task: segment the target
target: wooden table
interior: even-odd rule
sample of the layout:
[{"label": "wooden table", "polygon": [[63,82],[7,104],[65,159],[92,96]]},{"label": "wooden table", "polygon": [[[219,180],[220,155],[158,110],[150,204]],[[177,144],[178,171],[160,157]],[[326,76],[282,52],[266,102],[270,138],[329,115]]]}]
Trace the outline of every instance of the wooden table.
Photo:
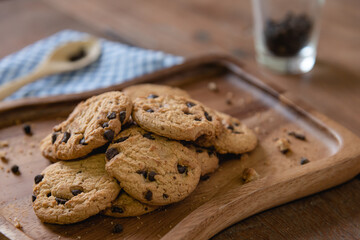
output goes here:
[{"label": "wooden table", "polygon": [[[325,5],[318,51],[317,63],[313,71],[301,76],[284,76],[274,74],[258,66],[255,61],[252,32],[251,1],[224,0],[220,1],[210,0],[174,0],[170,1],[158,0],[149,1],[145,0],[120,1],[114,0],[46,0],[0,0],[0,57],[3,57],[35,41],[66,28],[85,31],[111,39],[142,47],[156,49],[179,55],[190,57],[211,52],[232,54],[242,60],[251,72],[261,78],[265,78],[281,86],[319,111],[339,122],[360,136],[360,33],[358,25],[360,21],[360,0],[346,0],[342,1],[328,0]],[[234,225],[215,236],[214,239],[360,239],[360,177],[337,187],[291,203],[260,213]]]}]

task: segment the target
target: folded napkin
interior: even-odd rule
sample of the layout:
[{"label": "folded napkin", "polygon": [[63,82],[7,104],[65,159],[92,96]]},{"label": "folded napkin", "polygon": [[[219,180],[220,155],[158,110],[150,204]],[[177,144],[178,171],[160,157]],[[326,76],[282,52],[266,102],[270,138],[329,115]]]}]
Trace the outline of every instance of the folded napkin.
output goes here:
[{"label": "folded napkin", "polygon": [[[101,39],[102,54],[97,61],[82,69],[75,71],[46,77],[35,82],[25,86],[4,100],[12,100],[27,97],[41,97],[64,94],[77,93],[102,88],[121,83],[151,72],[178,64],[184,61],[183,57],[175,56],[158,51],[143,49]],[[88,34],[70,30],[64,30],[24,48],[23,49],[0,60],[0,85],[25,75],[32,71],[41,61],[45,57],[56,47],[66,42],[80,40],[88,36]]]}]

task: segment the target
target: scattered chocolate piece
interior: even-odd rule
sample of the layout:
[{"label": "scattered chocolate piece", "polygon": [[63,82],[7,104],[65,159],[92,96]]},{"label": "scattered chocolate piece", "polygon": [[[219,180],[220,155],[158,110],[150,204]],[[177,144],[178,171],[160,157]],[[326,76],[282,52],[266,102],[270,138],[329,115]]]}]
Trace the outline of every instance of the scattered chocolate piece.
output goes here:
[{"label": "scattered chocolate piece", "polygon": [[33,203],[36,199],[36,195],[32,194],[32,201]]},{"label": "scattered chocolate piece", "polygon": [[120,224],[115,224],[113,229],[113,233],[121,233],[123,230],[123,226]]},{"label": "scattered chocolate piece", "polygon": [[52,135],[52,144],[54,144],[56,140],[59,133],[60,132],[53,132]]},{"label": "scattered chocolate piece", "polygon": [[84,137],[78,142],[82,145],[87,145],[89,144],[85,142],[85,137]]},{"label": "scattered chocolate piece", "polygon": [[69,132],[64,132],[63,138],[62,138],[61,142],[67,143],[67,142],[69,139],[71,135]]},{"label": "scattered chocolate piece", "polygon": [[205,181],[209,179],[211,177],[208,175],[204,175],[200,177],[200,180]]},{"label": "scattered chocolate piece", "polygon": [[25,134],[30,136],[31,134],[32,136],[31,127],[29,124],[25,124],[24,123],[23,128]]},{"label": "scattered chocolate piece", "polygon": [[102,124],[102,128],[106,128],[109,127],[109,123],[107,122],[106,122]]},{"label": "scattered chocolate piece", "polygon": [[109,120],[117,118],[116,117],[116,113],[115,112],[112,112],[108,113],[107,117]]},{"label": "scattered chocolate piece", "polygon": [[121,123],[123,124],[126,117],[126,111],[121,111],[119,114],[119,118]]},{"label": "scattered chocolate piece", "polygon": [[212,118],[205,110],[204,114],[206,118],[208,121],[212,121]]},{"label": "scattered chocolate piece", "polygon": [[196,105],[196,104],[192,102],[188,102],[186,103],[187,107],[189,107],[190,108]]},{"label": "scattered chocolate piece", "polygon": [[55,199],[58,205],[59,204],[65,204],[68,200],[56,197],[55,198]]},{"label": "scattered chocolate piece", "polygon": [[114,213],[124,213],[124,210],[123,209],[119,207],[113,206],[112,208],[111,206],[111,211]]},{"label": "scattered chocolate piece", "polygon": [[114,136],[114,131],[112,130],[106,130],[103,135],[106,140],[111,141],[113,140]]},{"label": "scattered chocolate piece", "polygon": [[306,164],[310,162],[307,158],[303,157],[302,156],[300,163],[302,165]]},{"label": "scattered chocolate piece", "polygon": [[290,144],[289,140],[288,140],[284,138],[281,138],[276,141],[276,144],[279,149],[281,153],[285,154],[290,151]]},{"label": "scattered chocolate piece", "polygon": [[164,193],[163,196],[164,199],[167,199],[169,196],[168,195]]},{"label": "scattered chocolate piece", "polygon": [[37,184],[41,182],[43,180],[44,176],[40,174],[38,176],[37,174],[34,178],[35,185],[36,184]]},{"label": "scattered chocolate piece", "polygon": [[256,169],[250,168],[245,168],[242,174],[242,178],[244,181],[246,183],[259,179],[259,174],[254,170]]},{"label": "scattered chocolate piece", "polygon": [[181,174],[185,173],[187,171],[187,167],[185,166],[179,165],[178,163],[177,168],[178,172]]},{"label": "scattered chocolate piece", "polygon": [[79,60],[86,56],[86,52],[85,49],[81,48],[79,51],[74,54],[70,56],[69,56],[68,60],[72,62],[78,61]]},{"label": "scattered chocolate piece", "polygon": [[146,98],[150,99],[154,99],[159,97],[159,96],[155,94],[151,94]]},{"label": "scattered chocolate piece", "polygon": [[11,168],[11,172],[16,175],[19,175],[20,174],[19,167],[18,165],[13,165]]},{"label": "scattered chocolate piece", "polygon": [[305,141],[306,141],[306,136],[302,134],[297,133],[293,131],[289,132],[288,131],[288,135],[292,136],[300,140]]},{"label": "scattered chocolate piece", "polygon": [[81,189],[75,189],[70,191],[72,192],[71,193],[75,196],[76,196],[84,191],[80,190]]},{"label": "scattered chocolate piece", "polygon": [[147,172],[143,170],[138,170],[136,173],[143,175],[143,176],[146,180],[147,176]]},{"label": "scattered chocolate piece", "polygon": [[105,157],[106,155],[107,160],[110,160],[118,154],[119,154],[118,150],[115,148],[110,148],[106,150]]},{"label": "scattered chocolate piece", "polygon": [[145,194],[145,199],[149,201],[153,200],[152,199],[152,193],[149,189]]},{"label": "scattered chocolate piece", "polygon": [[151,109],[147,109],[149,110],[146,110],[146,112],[153,113],[155,111]]},{"label": "scattered chocolate piece", "polygon": [[148,173],[148,177],[149,181],[155,181],[155,177],[154,179],[155,175],[157,175],[157,173],[153,171],[151,171]]},{"label": "scattered chocolate piece", "polygon": [[207,86],[209,90],[210,90],[214,92],[218,92],[219,90],[216,83],[214,82],[209,82]]},{"label": "scattered chocolate piece", "polygon": [[155,139],[152,135],[151,133],[146,133],[142,136],[144,137],[151,140],[155,140]]},{"label": "scattered chocolate piece", "polygon": [[114,141],[114,143],[118,143],[123,142],[129,138],[129,136],[125,137],[122,137]]}]

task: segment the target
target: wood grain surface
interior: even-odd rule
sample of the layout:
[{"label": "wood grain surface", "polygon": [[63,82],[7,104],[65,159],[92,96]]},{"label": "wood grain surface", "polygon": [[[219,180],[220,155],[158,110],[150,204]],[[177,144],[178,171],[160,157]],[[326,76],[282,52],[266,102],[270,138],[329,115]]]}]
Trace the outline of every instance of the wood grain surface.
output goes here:
[{"label": "wood grain surface", "polygon": [[[120,1],[111,0],[101,1],[68,1],[2,0],[0,4],[0,29],[4,37],[0,38],[0,57],[3,57],[35,41],[65,28],[85,31],[135,45],[162,50],[181,55],[190,56],[212,52],[226,52],[243,60],[246,69],[255,75],[281,86],[294,96],[308,103],[316,109],[339,122],[360,136],[360,96],[360,67],[360,35],[358,27],[360,2],[356,0],[337,1],[333,0],[326,1],[323,15],[317,63],[313,71],[301,76],[287,76],[275,75],[255,64],[252,34],[251,1],[222,0],[221,4],[216,0],[168,1],[155,0]],[[213,238],[218,239],[360,239],[360,182],[358,178],[345,184],[324,192],[256,215],[233,226]]]}]

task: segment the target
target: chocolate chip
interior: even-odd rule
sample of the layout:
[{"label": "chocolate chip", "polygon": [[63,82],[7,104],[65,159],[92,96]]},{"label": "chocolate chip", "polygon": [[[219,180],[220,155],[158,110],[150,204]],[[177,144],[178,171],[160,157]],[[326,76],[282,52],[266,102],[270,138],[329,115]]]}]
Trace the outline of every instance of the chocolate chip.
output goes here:
[{"label": "chocolate chip", "polygon": [[42,181],[42,180],[44,176],[39,174],[40,175],[36,175],[34,178],[35,185],[36,184],[37,184]]},{"label": "chocolate chip", "polygon": [[159,97],[160,96],[153,94],[151,94],[146,98],[150,99],[154,99]]},{"label": "chocolate chip", "polygon": [[232,131],[234,131],[234,127],[231,125],[230,125],[226,128]]},{"label": "chocolate chip", "polygon": [[20,174],[19,170],[19,166],[17,165],[13,165],[11,168],[12,173],[17,175]]},{"label": "chocolate chip", "polygon": [[204,114],[206,118],[208,121],[212,121],[212,118],[205,110]]},{"label": "chocolate chip", "polygon": [[55,199],[58,205],[59,204],[65,204],[68,200],[56,197],[55,198]]},{"label": "chocolate chip", "polygon": [[190,108],[196,105],[196,104],[192,102],[188,102],[186,103],[187,107],[189,107]]},{"label": "chocolate chip", "polygon": [[121,233],[123,230],[123,226],[120,224],[115,224],[114,228],[113,229],[113,233]]},{"label": "chocolate chip", "polygon": [[200,149],[196,149],[197,154],[198,153],[202,153],[204,151]]},{"label": "chocolate chip", "polygon": [[148,211],[148,208],[147,207],[143,208],[146,210],[144,211]]},{"label": "chocolate chip", "polygon": [[59,133],[60,132],[55,132],[53,133],[52,134],[52,144],[54,144],[56,140]]},{"label": "chocolate chip", "polygon": [[138,170],[136,173],[143,175],[143,176],[146,180],[147,176],[147,172],[143,170]]},{"label": "chocolate chip", "polygon": [[155,140],[155,139],[152,135],[151,133],[146,133],[142,136],[151,140]]},{"label": "chocolate chip", "polygon": [[177,168],[178,172],[181,174],[185,173],[187,171],[187,167],[185,166],[179,165],[178,163]]},{"label": "chocolate chip", "polygon": [[85,138],[83,137],[80,141],[79,143],[82,145],[87,145],[89,144],[85,142]]},{"label": "chocolate chip", "polygon": [[119,118],[121,123],[123,124],[126,117],[126,111],[121,111],[119,114]]},{"label": "chocolate chip", "polygon": [[118,154],[119,154],[118,150],[115,148],[110,148],[108,149],[107,149],[105,154],[107,159],[110,160]]},{"label": "chocolate chip", "polygon": [[306,164],[310,162],[307,158],[303,157],[302,156],[300,163],[302,165]]},{"label": "chocolate chip", "polygon": [[208,175],[204,175],[200,177],[200,180],[205,181],[209,179],[211,177]]},{"label": "chocolate chip", "polygon": [[149,182],[150,181],[155,181],[155,177],[154,179],[155,175],[157,175],[157,173],[153,171],[150,171],[148,175]]},{"label": "chocolate chip", "polygon": [[241,124],[237,123],[234,123],[235,126],[239,126]]},{"label": "chocolate chip", "polygon": [[129,136],[125,137],[122,137],[114,141],[114,143],[118,143],[123,142],[129,138]]},{"label": "chocolate chip", "polygon": [[109,127],[109,123],[107,122],[106,122],[102,124],[102,128],[106,128]]},{"label": "chocolate chip", "polygon": [[32,194],[32,201],[33,203],[36,199],[36,195]]},{"label": "chocolate chip", "polygon": [[111,211],[114,213],[124,213],[124,210],[123,209],[119,207],[113,206],[112,208],[111,206]]},{"label": "chocolate chip", "polygon": [[284,149],[280,151],[282,154],[285,154],[289,152],[289,149]]},{"label": "chocolate chip", "polygon": [[107,114],[107,118],[110,120],[111,119],[115,119],[116,117],[116,113],[115,112],[111,112]]},{"label": "chocolate chip", "polygon": [[62,142],[67,143],[67,142],[69,139],[71,135],[69,132],[65,132],[61,141]]},{"label": "chocolate chip", "polygon": [[152,199],[152,195],[153,195],[151,191],[149,189],[145,194],[145,199],[149,201],[153,200]]},{"label": "chocolate chip", "polygon": [[146,110],[146,112],[153,113],[155,111],[151,109],[147,109],[149,110]]},{"label": "chocolate chip", "polygon": [[292,136],[300,140],[305,141],[306,141],[306,136],[302,134],[297,133],[293,131],[292,131],[288,133],[288,135]]},{"label": "chocolate chip", "polygon": [[23,129],[26,135],[32,135],[31,129],[30,125],[26,124],[24,124],[23,127]]},{"label": "chocolate chip", "polygon": [[166,199],[169,197],[167,194],[163,194],[163,198]]},{"label": "chocolate chip", "polygon": [[71,190],[71,193],[75,196],[83,192],[82,190],[78,189],[73,189],[75,190]]},{"label": "chocolate chip", "polygon": [[79,51],[74,54],[70,56],[69,56],[68,60],[72,62],[78,61],[79,60],[83,58],[84,56],[85,58],[86,53],[85,49],[81,48]]},{"label": "chocolate chip", "polygon": [[201,119],[200,118],[196,118],[193,120],[197,121],[201,121]]},{"label": "chocolate chip", "polygon": [[215,154],[214,151],[208,150],[208,154],[210,158],[212,154],[213,156]]},{"label": "chocolate chip", "polygon": [[112,130],[106,130],[103,135],[106,140],[111,141],[113,140],[114,136],[114,131]]},{"label": "chocolate chip", "polygon": [[50,197],[51,196],[51,192],[50,191],[47,195],[47,197]]}]

